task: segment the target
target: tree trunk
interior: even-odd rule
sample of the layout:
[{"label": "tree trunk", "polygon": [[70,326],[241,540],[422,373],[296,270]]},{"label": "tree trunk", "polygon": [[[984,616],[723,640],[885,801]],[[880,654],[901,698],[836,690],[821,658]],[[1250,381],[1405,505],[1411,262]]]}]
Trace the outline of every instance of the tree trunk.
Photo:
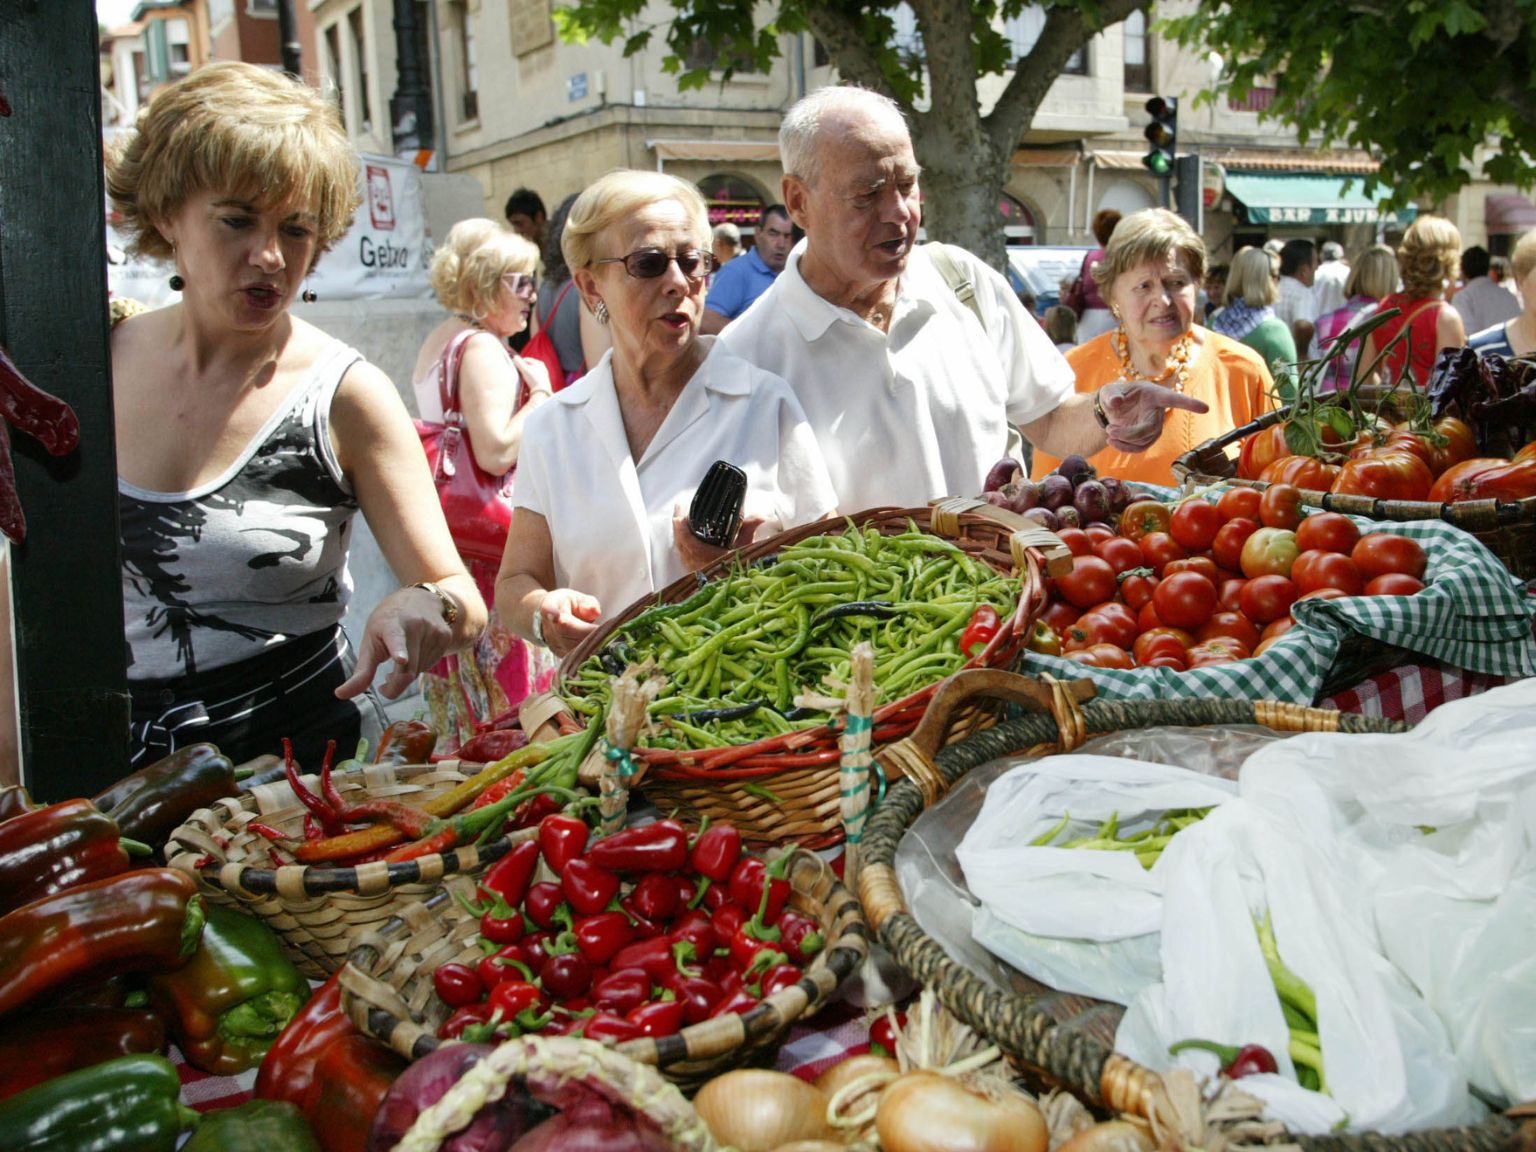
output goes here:
[{"label": "tree trunk", "polygon": [[957,151],[929,140],[927,132],[914,132],[914,148],[923,170],[921,175],[923,221],[928,239],[960,245],[1002,272],[1006,265],[1004,222],[997,206],[1007,177],[1008,158],[996,158],[985,144],[968,151]]}]

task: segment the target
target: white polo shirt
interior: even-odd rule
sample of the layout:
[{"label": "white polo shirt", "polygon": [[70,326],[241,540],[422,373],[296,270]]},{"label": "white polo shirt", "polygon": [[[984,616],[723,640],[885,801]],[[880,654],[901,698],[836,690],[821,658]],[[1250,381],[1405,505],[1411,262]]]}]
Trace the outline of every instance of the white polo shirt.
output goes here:
[{"label": "white polo shirt", "polygon": [[1311,288],[1294,277],[1282,276],[1279,283],[1278,297],[1274,305],[1275,314],[1291,327],[1299,320],[1315,323],[1319,316],[1318,305]]},{"label": "white polo shirt", "polygon": [[914,249],[902,276],[888,334],[814,293],[797,270],[806,245],[800,242],[776,281],[720,338],[732,351],[790,382],[819,440],[843,514],[881,506],[920,506],[937,497],[980,494],[988,468],[1006,453],[1009,422],[1023,424],[1045,416],[1074,392],[1074,373],[1038,325],[1026,315],[1003,277],[962,248],[948,249],[975,284],[987,327],[957,298],[922,246]]},{"label": "white polo shirt", "polygon": [[819,449],[801,407],[784,381],[740,359],[715,340],[704,363],[689,381],[638,461],[630,452],[612,376],[610,351],[590,373],[529,414],[514,480],[513,504],[544,516],[552,538],[556,586],[573,588],[597,597],[606,617],[687,574],[674,546],[672,519],[674,503],[687,511],[697,487],[714,461],[724,458],[746,472],[749,487],[742,514],[766,519],[758,538],[820,518],[834,509],[834,496]]}]

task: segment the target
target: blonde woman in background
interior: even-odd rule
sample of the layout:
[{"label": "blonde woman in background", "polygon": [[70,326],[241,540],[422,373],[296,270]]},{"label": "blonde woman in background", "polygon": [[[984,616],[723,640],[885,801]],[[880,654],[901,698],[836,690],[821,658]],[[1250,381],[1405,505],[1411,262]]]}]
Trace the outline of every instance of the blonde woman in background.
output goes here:
[{"label": "blonde woman in background", "polygon": [[[477,217],[457,223],[434,254],[429,275],[439,302],[452,314],[429,333],[418,354],[413,384],[422,419],[438,423],[443,419],[439,379],[450,361],[457,360],[456,392],[472,454],[481,470],[500,477],[517,466],[527,416],[552,393],[545,365],[509,352],[507,339],[526,329],[535,298],[537,250],[533,243],[496,221]],[[548,653],[511,634],[493,611],[486,628],[473,648],[446,656],[420,677],[429,723],[439,732],[438,753],[451,753],[479,729],[516,708],[529,693],[547,688],[554,665]],[[465,556],[465,563],[486,602],[493,601],[497,563]]]},{"label": "blonde woman in background", "polygon": [[1520,292],[1523,305],[1521,313],[1509,321],[1495,325],[1471,336],[1467,343],[1481,354],[1494,353],[1507,357],[1529,356],[1536,352],[1536,229],[1523,235],[1515,246],[1511,259],[1513,282]]},{"label": "blonde woman in background", "polygon": [[1453,285],[1460,266],[1461,236],[1455,225],[1441,216],[1421,215],[1409,226],[1397,254],[1402,290],[1387,294],[1379,303],[1378,312],[1396,308],[1400,313],[1371,332],[1364,342],[1356,374],[1364,372],[1374,363],[1378,350],[1386,348],[1406,326],[1408,337],[1394,345],[1376,374],[1385,376],[1382,382],[1391,385],[1407,374],[1416,387],[1424,389],[1441,348],[1465,346],[1467,338],[1461,316],[1445,299],[1446,290]]},{"label": "blonde woman in background", "polygon": [[[1346,301],[1344,305],[1319,317],[1308,356],[1315,360],[1327,353],[1334,341],[1348,329],[1358,325],[1376,311],[1379,301],[1393,292],[1398,284],[1397,256],[1389,246],[1377,244],[1371,247],[1357,259],[1347,278],[1345,286]],[[1322,391],[1339,391],[1347,388],[1360,352],[1359,339],[1329,362],[1322,379]]]},{"label": "blonde woman in background", "polygon": [[1268,366],[1280,361],[1289,365],[1297,359],[1297,351],[1291,327],[1277,315],[1274,307],[1279,294],[1277,262],[1266,250],[1246,246],[1236,253],[1231,264],[1225,289],[1226,306],[1212,319],[1211,330],[1241,342],[1257,351]]}]

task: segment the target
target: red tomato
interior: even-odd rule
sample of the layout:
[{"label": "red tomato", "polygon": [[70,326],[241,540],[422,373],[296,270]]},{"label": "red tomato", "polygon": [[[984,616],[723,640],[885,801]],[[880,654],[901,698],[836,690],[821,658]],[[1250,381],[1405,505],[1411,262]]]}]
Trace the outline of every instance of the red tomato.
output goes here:
[{"label": "red tomato", "polygon": [[1214,583],[1207,577],[1195,572],[1180,572],[1164,578],[1155,591],[1153,601],[1158,618],[1168,625],[1185,628],[1198,628],[1210,618],[1217,601],[1217,591]]},{"label": "red tomato", "polygon": [[1198,572],[1216,583],[1218,579],[1218,570],[1214,560],[1208,557],[1187,557],[1181,559],[1171,560],[1164,566],[1162,574],[1164,576],[1180,571],[1191,571]]},{"label": "red tomato", "polygon": [[1167,506],[1154,499],[1138,499],[1129,504],[1122,512],[1119,523],[1120,534],[1138,543],[1142,537],[1154,532],[1167,532],[1172,514]]},{"label": "red tomato", "polygon": [[1474,433],[1470,426],[1456,417],[1446,416],[1435,422],[1434,433],[1430,447],[1430,468],[1437,477],[1453,465],[1477,456],[1477,447]]},{"label": "red tomato", "polygon": [[1162,575],[1165,565],[1171,561],[1185,558],[1186,553],[1168,532],[1152,532],[1142,537],[1139,544],[1146,565],[1152,568],[1157,575]]},{"label": "red tomato", "polygon": [[1073,605],[1081,609],[1086,609],[1109,599],[1114,595],[1117,584],[1115,572],[1106,560],[1090,554],[1074,556],[1073,570],[1069,573],[1055,578],[1055,586],[1058,592]]},{"label": "red tomato", "polygon": [[1427,562],[1424,550],[1417,542],[1406,537],[1384,532],[1376,532],[1364,535],[1351,552],[1351,556],[1366,581],[1388,573],[1403,573],[1419,579],[1423,578]]},{"label": "red tomato", "polygon": [[1249,619],[1259,624],[1268,624],[1288,615],[1290,606],[1301,592],[1292,579],[1274,573],[1258,577],[1245,583],[1240,596],[1240,609]]},{"label": "red tomato", "polygon": [[1261,640],[1266,641],[1275,639],[1292,629],[1295,625],[1295,619],[1288,613],[1266,625],[1261,633]]},{"label": "red tomato", "polygon": [[1339,466],[1328,463],[1316,457],[1294,455],[1279,458],[1267,467],[1261,477],[1266,483],[1287,483],[1306,490],[1324,492],[1331,489],[1339,473]]},{"label": "red tomato", "polygon": [[1133,646],[1133,654],[1138,664],[1146,664],[1156,657],[1167,655],[1175,656],[1183,660],[1185,650],[1195,642],[1190,633],[1182,629],[1163,627],[1158,627],[1142,633],[1137,637]]},{"label": "red tomato", "polygon": [[1111,536],[1093,545],[1094,553],[1109,563],[1117,575],[1144,565],[1144,560],[1140,548],[1134,541],[1118,536]]},{"label": "red tomato", "polygon": [[1081,613],[1079,609],[1063,599],[1053,598],[1040,615],[1040,621],[1047,624],[1057,635],[1061,635],[1076,622]]},{"label": "red tomato", "polygon": [[1248,658],[1250,650],[1229,639],[1218,639],[1196,644],[1186,652],[1189,670],[1229,663]]},{"label": "red tomato", "polygon": [[1086,612],[1061,636],[1063,654],[1086,649],[1100,644],[1114,643],[1117,632],[1111,623],[1091,612]]},{"label": "red tomato", "polygon": [[1154,591],[1154,598],[1150,600],[1138,611],[1137,622],[1138,632],[1143,633],[1164,626],[1156,611]]},{"label": "red tomato", "polygon": [[[1220,567],[1236,572],[1240,571],[1242,550],[1247,540],[1259,527],[1256,519],[1245,517],[1236,517],[1227,521],[1218,532],[1212,546],[1213,557]],[[1259,495],[1255,492],[1253,496],[1256,502]]]},{"label": "red tomato", "polygon": [[1298,596],[1296,603],[1311,600],[1344,598],[1347,594],[1337,588],[1331,587],[1321,587]]},{"label": "red tomato", "polygon": [[1092,540],[1083,529],[1066,527],[1057,529],[1055,534],[1074,556],[1083,556],[1092,555],[1094,551]]},{"label": "red tomato", "polygon": [[1427,499],[1441,503],[1458,501],[1492,499],[1513,501],[1536,495],[1536,455],[1526,456],[1524,448],[1514,461],[1492,458],[1472,458],[1452,465],[1433,484]]},{"label": "red tomato", "polygon": [[1246,479],[1258,479],[1273,460],[1289,454],[1290,450],[1285,441],[1286,422],[1281,422],[1248,437],[1244,440],[1239,458],[1237,476]]},{"label": "red tomato", "polygon": [[1073,651],[1066,654],[1066,658],[1092,667],[1131,669],[1133,665],[1129,652],[1107,643],[1100,643],[1087,648]]},{"label": "red tomato", "polygon": [[1130,649],[1137,635],[1136,614],[1122,602],[1112,600],[1101,604],[1090,610],[1090,614],[1105,622],[1113,634],[1107,639],[1121,648]]},{"label": "red tomato", "polygon": [[1196,632],[1196,639],[1199,644],[1223,637],[1234,639],[1240,642],[1250,651],[1260,642],[1260,631],[1251,620],[1240,612],[1218,611]]},{"label": "red tomato", "polygon": [[1224,522],[1242,518],[1254,521],[1256,526],[1262,496],[1257,489],[1246,487],[1231,487],[1218,499],[1217,508]]},{"label": "red tomato", "polygon": [[1301,554],[1296,560],[1291,571],[1291,578],[1298,593],[1304,595],[1320,588],[1335,588],[1347,595],[1359,595],[1363,592],[1364,582],[1360,570],[1352,559],[1341,554],[1321,551],[1310,551]]},{"label": "red tomato", "polygon": [[1372,596],[1399,595],[1414,595],[1426,586],[1421,581],[1412,576],[1403,573],[1389,572],[1373,578],[1365,585],[1364,594]]},{"label": "red tomato", "polygon": [[1253,656],[1256,658],[1263,655],[1268,649],[1276,643],[1278,637],[1261,638],[1260,644],[1253,650]]},{"label": "red tomato", "polygon": [[1095,550],[1100,542],[1117,537],[1114,528],[1107,524],[1099,522],[1094,522],[1085,526],[1083,530],[1094,543]]},{"label": "red tomato", "polygon": [[1136,573],[1125,575],[1120,581],[1120,594],[1126,605],[1134,611],[1139,612],[1146,604],[1150,603],[1158,581],[1157,577]]},{"label": "red tomato", "polygon": [[1241,568],[1244,575],[1251,579],[1266,574],[1290,575],[1292,566],[1298,554],[1294,533],[1287,529],[1273,528],[1259,528],[1246,539],[1240,557]]},{"label": "red tomato", "polygon": [[1262,526],[1295,530],[1306,514],[1301,501],[1301,490],[1292,484],[1278,483],[1269,486],[1261,496],[1259,520]]},{"label": "red tomato", "polygon": [[1239,577],[1221,578],[1218,587],[1218,607],[1224,611],[1243,611],[1241,603],[1242,589],[1249,583],[1245,578]]},{"label": "red tomato", "polygon": [[1185,500],[1177,505],[1171,515],[1169,532],[1182,547],[1193,552],[1209,548],[1219,528],[1224,521],[1216,506],[1199,496]]},{"label": "red tomato", "polygon": [[1318,550],[1348,554],[1360,537],[1360,530],[1348,517],[1338,513],[1323,511],[1305,517],[1296,529],[1297,546],[1302,551]]},{"label": "red tomato", "polygon": [[1358,459],[1352,459],[1346,462],[1332,488],[1333,492],[1387,500],[1422,501],[1428,498],[1435,482],[1427,462],[1411,452],[1389,448]]},{"label": "red tomato", "polygon": [[1385,451],[1405,451],[1418,457],[1427,465],[1431,464],[1432,455],[1431,448],[1422,436],[1401,427],[1361,431],[1349,453],[1350,459],[1361,459]]}]

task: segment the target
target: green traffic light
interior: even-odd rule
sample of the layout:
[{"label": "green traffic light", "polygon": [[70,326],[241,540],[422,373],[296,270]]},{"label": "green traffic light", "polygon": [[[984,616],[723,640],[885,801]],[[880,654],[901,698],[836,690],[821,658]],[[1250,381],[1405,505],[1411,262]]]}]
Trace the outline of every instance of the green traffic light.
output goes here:
[{"label": "green traffic light", "polygon": [[1172,169],[1172,160],[1168,153],[1160,150],[1154,150],[1142,158],[1143,165],[1159,176],[1169,175]]}]

